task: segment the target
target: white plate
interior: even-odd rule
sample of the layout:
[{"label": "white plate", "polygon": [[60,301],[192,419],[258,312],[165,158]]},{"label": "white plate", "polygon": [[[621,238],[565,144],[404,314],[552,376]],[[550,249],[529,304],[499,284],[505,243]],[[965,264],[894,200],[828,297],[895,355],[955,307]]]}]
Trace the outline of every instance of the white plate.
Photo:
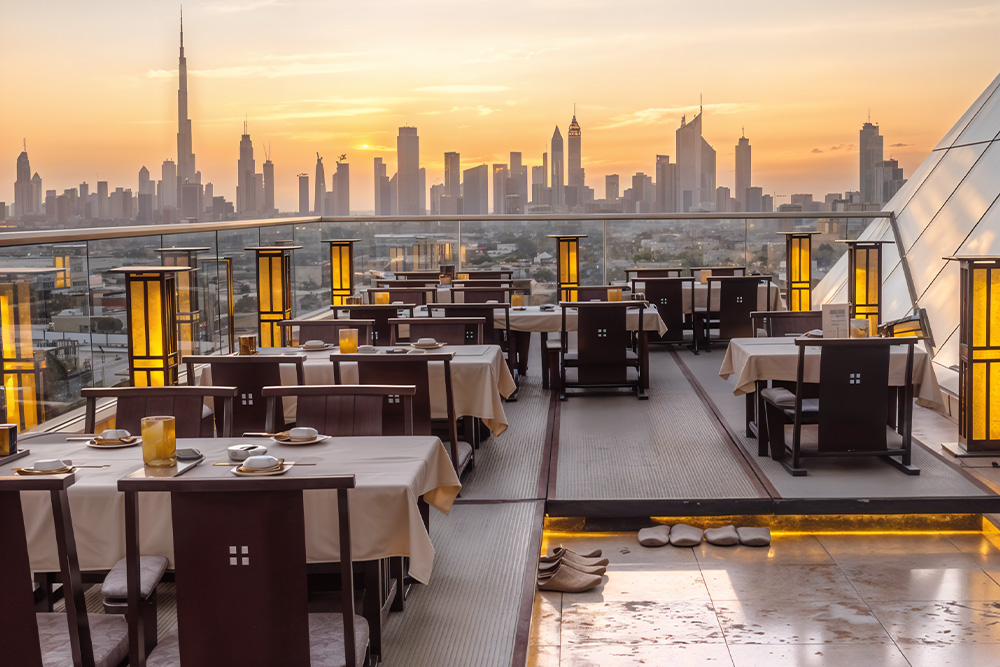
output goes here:
[{"label": "white plate", "polygon": [[437,349],[446,345],[445,343],[434,342],[436,343],[430,344],[411,343],[412,347],[423,350],[428,349]]},{"label": "white plate", "polygon": [[322,442],[330,438],[332,436],[324,435],[320,435],[315,438],[308,440],[279,440],[272,436],[271,440],[277,444],[293,446],[314,444]]},{"label": "white plate", "polygon": [[321,351],[326,350],[333,349],[337,347],[337,345],[331,344],[326,344],[321,347],[307,347],[303,345],[300,345],[299,348],[304,351]]},{"label": "white plate", "polygon": [[238,466],[231,468],[231,473],[239,477],[253,477],[274,476],[283,474],[287,472],[292,468],[292,464],[283,464],[282,469],[266,472],[246,472],[240,471]]},{"label": "white plate", "polygon": [[124,443],[112,445],[98,445],[95,440],[91,440],[86,443],[87,446],[97,449],[110,449],[130,447],[141,444],[141,437],[139,437],[129,443]]}]

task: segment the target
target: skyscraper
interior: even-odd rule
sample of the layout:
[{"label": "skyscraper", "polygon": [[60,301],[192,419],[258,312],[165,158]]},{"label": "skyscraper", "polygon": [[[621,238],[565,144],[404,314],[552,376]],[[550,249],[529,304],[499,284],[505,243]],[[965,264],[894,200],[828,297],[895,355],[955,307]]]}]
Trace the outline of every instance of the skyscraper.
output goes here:
[{"label": "skyscraper", "polygon": [[383,200],[388,197],[388,179],[386,171],[386,166],[381,158],[377,156],[374,160],[374,209],[375,215],[388,215],[388,207],[383,207]]},{"label": "skyscraper", "polygon": [[248,130],[246,121],[244,127],[244,132],[241,138],[238,165],[237,206],[237,215],[247,217],[254,215],[257,211],[255,165],[252,142]]},{"label": "skyscraper", "polygon": [[177,186],[178,180],[176,164],[171,160],[166,160],[162,163],[161,170],[161,208],[176,208],[178,203],[177,194]]},{"label": "skyscraper", "polygon": [[862,203],[881,203],[881,198],[876,179],[875,169],[877,164],[883,161],[883,138],[880,134],[878,125],[869,122],[864,123],[860,132],[859,140],[860,154],[860,190]]},{"label": "skyscraper", "polygon": [[551,204],[554,206],[565,204],[564,181],[564,161],[563,140],[558,126],[555,127],[551,142],[551,154],[552,176]]},{"label": "skyscraper", "polygon": [[346,216],[350,215],[350,175],[349,164],[346,160],[346,155],[341,157],[336,163],[336,171],[333,177],[332,187],[334,194],[334,199],[335,205],[334,210],[328,212],[328,214],[340,216]]},{"label": "skyscraper", "polygon": [[746,188],[750,187],[751,183],[751,147],[749,141],[745,136],[741,136],[735,148],[735,198],[738,204],[738,211],[747,211],[746,204]]},{"label": "skyscraper", "polygon": [[149,194],[153,194],[154,189],[155,189],[151,182],[149,171],[145,166],[142,166],[138,173],[138,195]]},{"label": "skyscraper", "polygon": [[677,212],[675,195],[677,188],[677,164],[672,164],[668,155],[657,155],[655,176],[656,206],[655,211],[660,212]]},{"label": "skyscraper", "polygon": [[29,160],[26,149],[19,154],[16,164],[16,175],[14,199],[14,218],[21,218],[28,215],[36,214],[38,211],[34,210],[34,200],[31,181],[32,177]]},{"label": "skyscraper", "polygon": [[176,192],[181,192],[181,185],[186,182],[198,182],[196,178],[195,157],[192,146],[192,139],[191,122],[188,117],[187,78],[186,58],[184,54],[183,33],[183,15],[181,9],[179,64],[178,116],[177,148],[178,152]]},{"label": "skyscraper", "polygon": [[419,139],[416,127],[399,127],[397,141],[397,215],[423,215],[425,211],[421,211],[419,151]]},{"label": "skyscraper", "polygon": [[898,161],[893,158],[875,163],[874,171],[876,192],[877,198],[874,203],[885,204],[893,197],[906,181],[903,177],[903,169],[898,166]]},{"label": "skyscraper", "polygon": [[581,166],[582,149],[581,142],[582,138],[581,133],[581,128],[577,121],[574,107],[574,114],[572,118],[568,133],[568,186],[578,188],[582,191],[585,184],[585,175],[584,170]]},{"label": "skyscraper", "polygon": [[456,201],[461,195],[461,181],[460,154],[457,152],[446,152],[444,155],[444,196],[452,197]]},{"label": "skyscraper", "polygon": [[676,149],[677,193],[675,199],[675,204],[677,212],[687,212],[693,210],[704,210],[703,203],[714,207],[716,180],[716,152],[702,137],[702,113],[700,109],[698,114],[689,124],[683,116],[681,125],[676,132]]},{"label": "skyscraper", "polygon": [[[274,171],[274,166],[269,156],[269,151],[265,151],[266,160],[263,166],[264,194],[263,205],[263,214],[267,216],[272,216],[277,212],[274,203],[275,192]],[[210,199],[206,194],[206,200]]]},{"label": "skyscraper", "polygon": [[493,214],[500,215],[506,212],[505,202],[507,193],[506,184],[509,177],[509,172],[506,164],[498,163],[493,165],[492,169],[493,179]]},{"label": "skyscraper", "polygon": [[605,175],[605,200],[608,202],[614,202],[619,198],[620,184],[620,179],[618,174]]},{"label": "skyscraper", "polygon": [[309,214],[309,176],[305,173],[300,173],[298,176],[299,192],[299,206],[298,213],[301,217]]},{"label": "skyscraper", "polygon": [[489,167],[485,164],[463,171],[463,214],[488,214],[488,193]]},{"label": "skyscraper", "polygon": [[324,204],[326,196],[325,171],[321,157],[317,151],[317,161],[315,169],[315,186],[314,207],[313,211],[315,215],[323,215],[326,213]]}]

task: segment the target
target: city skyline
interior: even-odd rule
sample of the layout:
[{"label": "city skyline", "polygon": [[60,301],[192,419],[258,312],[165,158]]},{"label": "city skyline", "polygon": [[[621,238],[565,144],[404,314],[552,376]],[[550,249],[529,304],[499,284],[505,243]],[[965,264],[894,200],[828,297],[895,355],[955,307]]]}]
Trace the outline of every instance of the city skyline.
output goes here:
[{"label": "city skyline", "polygon": [[[275,204],[281,211],[297,210],[299,173],[312,171],[316,154],[345,154],[360,167],[350,187],[356,210],[374,210],[370,160],[379,154],[395,172],[393,142],[398,126],[419,126],[427,187],[444,181],[444,152],[460,152],[463,166],[507,162],[510,152],[521,152],[525,167],[541,166],[553,123],[564,128],[574,103],[585,134],[581,168],[600,197],[605,176],[617,173],[624,182],[635,172],[653,173],[658,154],[672,155],[680,116],[694,117],[699,105],[686,103],[705,90],[706,139],[718,152],[717,185],[734,187],[734,146],[744,125],[754,144],[753,182],[768,193],[827,192],[859,189],[857,129],[869,110],[889,141],[884,152],[909,174],[997,67],[998,56],[974,36],[1000,26],[1000,11],[994,6],[963,2],[942,11],[925,3],[906,3],[906,19],[892,7],[845,4],[836,21],[864,13],[848,40],[839,33],[836,52],[815,57],[824,41],[814,28],[797,33],[809,14],[786,3],[769,3],[785,12],[768,27],[748,22],[743,34],[721,18],[708,30],[694,30],[707,41],[701,45],[659,20],[667,15],[650,3],[625,3],[621,11],[640,8],[653,20],[643,34],[607,33],[593,25],[601,3],[580,3],[578,13],[561,17],[568,27],[547,38],[534,27],[500,45],[494,37],[474,45],[489,56],[468,63],[474,28],[455,34],[451,72],[427,67],[441,49],[390,62],[408,78],[402,88],[396,78],[370,76],[388,66],[386,40],[373,40],[368,51],[357,49],[360,39],[346,30],[333,51],[328,40],[316,38],[316,50],[307,52],[308,40],[261,42],[261,24],[277,14],[291,22],[312,5],[297,2],[232,4],[213,3],[188,10],[184,44],[190,68],[186,100],[202,181],[214,183],[214,193],[235,202],[236,160],[240,123],[248,118],[257,149],[269,145],[274,164]],[[0,47],[7,64],[20,47],[35,55],[29,73],[21,66],[8,72],[11,86],[29,93],[10,98],[0,144],[9,157],[0,160],[0,200],[14,203],[15,159],[26,136],[33,170],[41,174],[47,188],[61,190],[98,179],[134,189],[140,166],[154,171],[163,158],[177,159],[183,130],[177,61],[176,7],[142,10],[141,38],[127,28],[101,42],[101,26],[63,40],[82,49],[74,59],[76,79],[66,81],[67,68],[55,66],[47,33],[21,29]],[[857,43],[881,35],[918,35],[934,31],[939,50],[893,43],[894,52],[936,64],[915,78],[916,62],[870,81],[841,68],[856,59]],[[661,49],[703,50],[683,68],[652,68],[643,77],[635,57],[657,35],[679,41]],[[708,47],[725,37],[731,50],[776,32],[783,32],[782,45],[739,55],[740,78]],[[748,74],[781,51],[798,48],[801,63],[787,63],[783,85]],[[44,20],[88,25],[108,18],[109,3],[96,2]],[[62,118],[42,103],[51,96],[90,100]],[[142,104],[126,104],[109,92],[123,81],[147,95]],[[398,37],[406,15],[419,13],[413,3],[395,2],[399,17],[381,26]],[[11,25],[41,20],[41,11],[19,6],[8,13]],[[538,21],[571,7],[557,1],[538,8]],[[355,8],[340,17],[347,26],[364,20],[369,10]],[[108,47],[117,45],[130,53],[105,69]],[[238,50],[220,25],[238,28],[244,43]],[[575,60],[579,74],[555,69],[561,57]],[[589,52],[595,40],[609,47],[600,63]],[[631,69],[603,79],[599,74],[625,65]],[[428,45],[427,36],[398,43]],[[673,17],[699,11],[673,7]],[[961,38],[961,48],[945,49],[945,43]],[[785,89],[798,87],[792,103]],[[543,90],[535,79],[551,77]],[[305,37],[316,29],[306,21]],[[238,118],[225,116],[243,106]],[[517,78],[530,68],[536,76]],[[31,49],[21,33],[32,35]]]}]

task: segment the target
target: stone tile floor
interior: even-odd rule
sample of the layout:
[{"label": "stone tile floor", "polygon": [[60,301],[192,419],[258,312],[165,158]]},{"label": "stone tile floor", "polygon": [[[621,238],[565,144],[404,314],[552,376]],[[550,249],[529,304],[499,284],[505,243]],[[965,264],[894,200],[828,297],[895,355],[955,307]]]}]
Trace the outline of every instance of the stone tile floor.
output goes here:
[{"label": "stone tile floor", "polygon": [[693,548],[646,548],[639,545],[635,533],[546,533],[542,544],[548,553],[557,544],[583,551],[600,547],[611,561],[603,585],[583,594],[536,593],[528,667],[648,665],[713,665],[741,667],[788,665],[906,666],[924,667],[1000,665],[1000,537],[981,533],[821,534],[776,534],[770,548],[700,546]]}]

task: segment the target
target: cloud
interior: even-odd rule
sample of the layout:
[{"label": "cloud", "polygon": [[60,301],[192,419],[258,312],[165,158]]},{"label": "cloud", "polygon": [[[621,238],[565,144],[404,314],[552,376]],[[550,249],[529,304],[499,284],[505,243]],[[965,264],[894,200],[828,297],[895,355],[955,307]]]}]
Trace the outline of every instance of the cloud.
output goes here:
[{"label": "cloud", "polygon": [[471,94],[501,92],[511,89],[509,86],[474,84],[451,84],[445,85],[428,86],[412,89],[417,92],[424,92],[450,94]]},{"label": "cloud", "polygon": [[856,149],[856,145],[852,144],[840,144],[835,146],[831,146],[825,150],[820,148],[815,148],[811,149],[810,153],[817,154],[826,152],[847,151],[852,151]]},{"label": "cloud", "polygon": [[[678,117],[682,115],[696,115],[698,106],[682,106],[684,107],[649,108],[626,114],[621,114],[610,119],[610,123],[595,128],[600,130],[634,126],[642,126],[651,125]],[[760,107],[754,103],[718,103],[704,105],[703,109],[707,113],[714,115],[730,115],[753,111]]]},{"label": "cloud", "polygon": [[420,115],[433,116],[447,114],[469,112],[474,112],[481,116],[487,116],[499,110],[483,105],[476,105],[474,106],[454,106],[449,109],[442,109],[425,111],[420,113]]},{"label": "cloud", "polygon": [[809,152],[816,154],[825,152],[822,149],[818,148],[814,148]]},{"label": "cloud", "polygon": [[912,144],[902,143],[895,143],[888,146],[891,148],[895,148],[908,147],[912,146]]},{"label": "cloud", "polygon": [[209,4],[206,8],[208,12],[215,14],[227,14],[248,12],[271,6],[282,6],[288,3],[277,0],[251,0],[247,2],[214,2]]},{"label": "cloud", "polygon": [[[248,65],[196,70],[188,71],[192,77],[209,79],[260,78],[273,78],[335,74],[357,71],[374,67],[369,64],[325,62],[316,63],[290,62],[285,64],[267,65]],[[171,79],[177,77],[177,70],[148,70],[145,76],[150,79]]]},{"label": "cloud", "polygon": [[356,146],[355,145],[354,150],[364,151],[385,152],[396,152],[396,147],[362,144],[364,145]]}]

